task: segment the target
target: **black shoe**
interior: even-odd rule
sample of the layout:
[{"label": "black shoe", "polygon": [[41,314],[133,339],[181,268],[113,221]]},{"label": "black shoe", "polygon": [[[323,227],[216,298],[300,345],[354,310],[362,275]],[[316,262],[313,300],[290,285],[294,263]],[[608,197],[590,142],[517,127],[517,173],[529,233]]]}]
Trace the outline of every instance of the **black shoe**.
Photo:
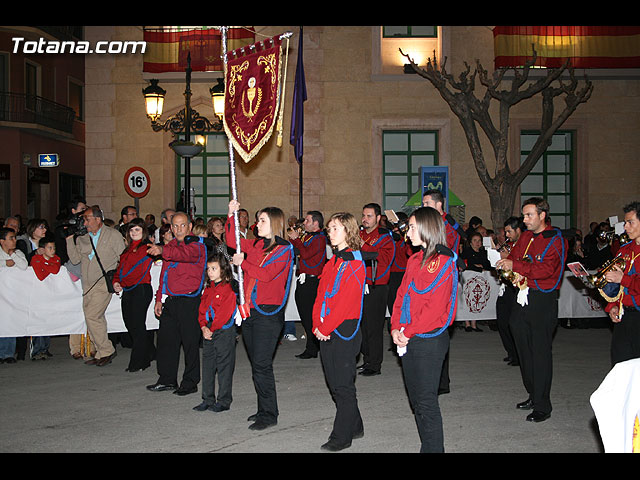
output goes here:
[{"label": "black shoe", "polygon": [[305,352],[302,353],[294,356],[298,357],[296,358],[304,359],[317,358],[317,354],[311,354],[305,351]]},{"label": "black shoe", "polygon": [[173,392],[175,394],[180,396],[184,396],[190,394],[195,393],[198,391],[197,386],[187,387],[180,386],[180,387]]},{"label": "black shoe", "polygon": [[438,391],[438,395],[446,394],[450,393],[450,389],[448,388],[439,388]]},{"label": "black shoe", "polygon": [[483,330],[481,328],[477,327],[473,328],[472,327],[472,331],[479,332],[483,332]]},{"label": "black shoe", "polygon": [[152,385],[148,385],[146,388],[151,391],[163,391],[176,390],[177,386],[173,384],[165,384],[157,383]]},{"label": "black shoe", "polygon": [[533,412],[529,414],[526,418],[527,421],[536,422],[536,423],[544,421],[549,418],[550,418],[550,413],[546,413],[538,411],[533,411]]},{"label": "black shoe", "polygon": [[225,406],[220,404],[216,402],[215,404],[209,407],[209,411],[210,410],[217,413],[220,412],[229,410],[230,408],[229,406]]},{"label": "black shoe", "polygon": [[509,356],[506,357],[505,358],[504,356],[503,361],[508,363],[512,361],[512,358]]},{"label": "black shoe", "polygon": [[10,364],[14,364],[18,361],[13,357],[9,357],[4,359],[4,363]]},{"label": "black shoe", "polygon": [[321,449],[333,452],[341,451],[342,450],[350,447],[351,446],[351,442],[346,443],[342,444],[336,442],[336,441],[332,439],[327,442],[321,446]]},{"label": "black shoe", "polygon": [[368,368],[368,365],[364,363],[356,367],[357,370],[363,370]]},{"label": "black shoe", "polygon": [[117,352],[115,351],[110,355],[97,359],[95,365],[99,367],[101,367],[110,364],[115,357],[117,356]]},{"label": "black shoe", "polygon": [[533,402],[531,399],[527,399],[526,401],[519,403],[516,406],[517,409],[521,409],[528,410],[533,408]]},{"label": "black shoe", "polygon": [[368,368],[366,368],[359,372],[359,375],[368,376],[372,376],[379,375],[381,374],[380,370],[375,370]]},{"label": "black shoe", "polygon": [[474,330],[471,329],[473,328],[469,326],[465,326],[464,329],[466,332],[470,332]]},{"label": "black shoe", "polygon": [[352,439],[359,439],[364,437],[364,429],[363,429],[358,432],[354,434],[353,433]]},{"label": "black shoe", "polygon": [[251,430],[260,431],[272,426],[275,426],[277,423],[277,421],[269,422],[264,420],[258,419],[256,419],[256,421],[248,427]]},{"label": "black shoe", "polygon": [[254,415],[250,415],[247,419],[247,421],[251,422],[255,422],[257,418],[257,414],[252,414]]},{"label": "black shoe", "polygon": [[520,365],[518,361],[513,361],[513,360],[509,362],[508,365],[513,366],[518,366]]},{"label": "black shoe", "polygon": [[202,403],[194,407],[193,408],[194,411],[205,411],[212,407],[212,406],[203,401]]}]

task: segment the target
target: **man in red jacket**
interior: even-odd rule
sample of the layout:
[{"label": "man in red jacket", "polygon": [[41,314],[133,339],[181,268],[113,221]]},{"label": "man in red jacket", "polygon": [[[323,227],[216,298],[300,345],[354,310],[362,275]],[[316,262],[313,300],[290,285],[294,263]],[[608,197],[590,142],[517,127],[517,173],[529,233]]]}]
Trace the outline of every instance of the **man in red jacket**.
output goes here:
[{"label": "man in red jacket", "polygon": [[[198,237],[191,235],[192,223],[184,212],[176,212],[171,219],[171,227],[174,237],[167,245],[151,245],[147,250],[147,254],[151,256],[161,255],[163,263],[158,286],[154,311],[160,322],[157,338],[157,368],[159,377],[156,383],[146,387],[152,391],[160,391],[173,390],[178,395],[182,396],[197,392],[197,386],[200,380],[200,353],[199,348],[201,332],[198,320],[200,298],[203,286],[207,255],[204,243],[200,242]],[[181,383],[178,389],[177,378],[181,344],[183,349],[185,366]]]},{"label": "man in red jacket", "polygon": [[552,376],[552,338],[558,321],[558,295],[563,273],[567,250],[566,240],[562,236],[560,230],[551,227],[549,220],[549,205],[543,198],[533,197],[523,203],[522,211],[526,228],[506,259],[499,259],[495,267],[507,271],[511,270],[519,275],[517,285],[519,289],[509,322],[520,363],[521,373],[524,385],[529,395],[528,399],[516,405],[517,409],[534,410],[526,417],[527,421],[540,422],[549,418],[552,410],[550,395]]},{"label": "man in red jacket", "polygon": [[377,260],[367,261],[366,275],[367,291],[365,295],[362,320],[362,346],[363,362],[360,373],[365,376],[379,375],[383,358],[383,339],[386,308],[386,301],[388,294],[388,286],[390,275],[390,268],[395,256],[395,244],[390,230],[380,226],[381,212],[381,206],[375,203],[369,203],[363,207],[362,218],[362,227],[360,231],[360,236],[363,241],[362,252],[377,252]]},{"label": "man in red jacket", "polygon": [[324,219],[322,213],[318,211],[308,211],[304,220],[304,232],[300,234],[295,229],[288,233],[289,239],[295,250],[298,257],[297,268],[298,279],[295,291],[295,299],[297,308],[306,336],[305,351],[295,356],[302,359],[316,358],[319,350],[319,343],[312,330],[312,315],[313,307],[317,294],[319,278],[327,258],[327,238],[323,231],[324,225]]}]

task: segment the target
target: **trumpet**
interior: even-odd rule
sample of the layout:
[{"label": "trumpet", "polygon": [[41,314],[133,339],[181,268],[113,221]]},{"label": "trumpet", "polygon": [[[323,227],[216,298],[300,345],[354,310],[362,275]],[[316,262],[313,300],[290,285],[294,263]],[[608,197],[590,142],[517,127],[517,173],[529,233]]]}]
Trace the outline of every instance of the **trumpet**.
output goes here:
[{"label": "trumpet", "polygon": [[614,230],[608,231],[603,231],[598,234],[598,239],[602,242],[611,244],[614,239],[618,239],[621,245],[629,242],[629,236],[626,232],[621,234],[620,235],[616,234]]},{"label": "trumpet", "polygon": [[[499,274],[502,279],[508,282],[509,282],[515,286],[517,286],[516,283],[518,279],[518,275],[517,273],[512,271],[513,270],[499,270]],[[530,262],[531,263],[532,262],[531,258],[527,256],[522,259],[522,261]]]},{"label": "trumpet", "polygon": [[590,288],[602,288],[608,283],[605,277],[606,273],[618,265],[624,272],[626,266],[626,262],[622,256],[619,253],[617,256],[603,264],[598,272],[594,274],[588,275],[583,280],[585,284]]},{"label": "trumpet", "polygon": [[509,240],[507,240],[495,248],[499,252],[504,250],[505,251],[509,253],[511,250],[513,246]]}]

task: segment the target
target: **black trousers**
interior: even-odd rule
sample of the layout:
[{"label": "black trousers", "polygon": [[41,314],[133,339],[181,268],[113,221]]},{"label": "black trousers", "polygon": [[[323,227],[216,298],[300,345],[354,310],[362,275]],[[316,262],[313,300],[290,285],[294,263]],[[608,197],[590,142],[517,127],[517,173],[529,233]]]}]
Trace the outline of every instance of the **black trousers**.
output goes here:
[{"label": "black trousers", "polygon": [[503,295],[499,297],[496,302],[496,321],[499,334],[504,348],[509,358],[513,361],[518,362],[517,352],[516,351],[512,333],[509,324],[509,320],[511,316],[512,309],[515,304],[516,295],[517,293],[514,287],[506,285]]},{"label": "black trousers", "polygon": [[312,355],[317,355],[319,348],[319,342],[313,333],[312,320],[313,307],[317,296],[317,290],[319,282],[319,277],[306,275],[304,284],[297,283],[295,291],[295,299],[298,313],[300,317],[302,325],[305,331],[306,341],[305,352]]},{"label": "black trousers", "polygon": [[[253,383],[257,396],[258,407],[256,420],[272,423],[276,422],[279,414],[273,364],[273,359],[284,323],[284,308],[274,315],[267,315],[260,313],[255,309],[251,307],[250,316],[242,322],[242,335],[251,365]],[[266,312],[274,311],[279,307],[274,305],[259,305],[260,309]]]},{"label": "black trousers", "polygon": [[625,306],[622,320],[618,323],[613,323],[613,330],[611,344],[611,360],[612,366],[617,363],[636,358],[640,358],[640,312],[633,307]]},{"label": "black trousers", "polygon": [[546,292],[530,289],[528,293],[528,305],[522,306],[514,301],[510,324],[519,360],[523,383],[533,403],[533,410],[551,414],[552,409],[550,394],[552,379],[553,364],[552,357],[552,339],[558,323],[558,291]]},{"label": "black trousers", "polygon": [[361,325],[362,331],[362,345],[361,350],[365,367],[375,371],[380,371],[383,358],[384,326],[385,322],[385,312],[387,303],[388,285],[377,285],[373,287],[369,284],[369,293],[364,296],[363,312]]},{"label": "black trousers", "polygon": [[438,400],[438,391],[444,358],[449,349],[450,337],[446,331],[432,338],[412,337],[407,345],[407,351],[401,358],[404,381],[414,415],[421,442],[420,453],[444,453],[444,439],[442,418]]},{"label": "black trousers", "polygon": [[[221,329],[214,331],[211,340],[203,339],[202,362],[202,395],[203,401],[209,405],[213,405],[217,402],[220,406],[229,407],[232,401],[232,386],[236,355],[236,327],[234,323],[228,329]],[[217,398],[215,392],[215,381],[217,375],[219,389]]]},{"label": "black trousers", "polygon": [[166,298],[160,318],[157,339],[157,368],[159,376],[158,382],[162,384],[170,384],[177,385],[178,366],[181,346],[183,350],[185,366],[180,387],[185,388],[192,388],[200,382],[200,345],[201,331],[198,321],[198,314],[200,299],[200,295],[193,297],[170,296]]},{"label": "black trousers", "polygon": [[362,337],[360,329],[351,340],[344,340],[351,337],[358,323],[358,318],[343,321],[338,330],[345,339],[341,338],[334,331],[330,336],[330,340],[320,342],[320,354],[326,381],[336,408],[336,413],[331,434],[328,439],[340,444],[350,444],[354,435],[363,432],[363,424],[357,402],[355,382],[356,374],[356,357],[360,350]]},{"label": "black trousers", "polygon": [[123,291],[122,295],[121,306],[123,320],[131,339],[131,353],[128,367],[130,371],[149,367],[151,362],[155,357],[154,331],[146,329],[146,322],[147,312],[152,299],[153,294],[151,285],[147,283],[141,283],[132,289]]}]

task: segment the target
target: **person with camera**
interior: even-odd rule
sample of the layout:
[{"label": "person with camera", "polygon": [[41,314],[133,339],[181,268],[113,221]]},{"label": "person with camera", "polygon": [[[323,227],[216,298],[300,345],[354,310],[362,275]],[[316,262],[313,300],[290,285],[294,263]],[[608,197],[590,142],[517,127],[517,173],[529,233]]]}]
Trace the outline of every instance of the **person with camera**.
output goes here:
[{"label": "person with camera", "polygon": [[116,351],[108,336],[105,312],[111,300],[113,290],[112,279],[104,273],[116,270],[121,254],[125,248],[125,241],[119,231],[105,225],[102,211],[97,204],[83,211],[83,225],[87,229],[78,229],[75,233],[68,236],[66,240],[67,251],[71,262],[75,264],[81,263],[81,279],[83,291],[83,309],[92,351],[96,350],[93,358],[89,358],[85,363],[100,366],[108,365],[116,355]]}]

